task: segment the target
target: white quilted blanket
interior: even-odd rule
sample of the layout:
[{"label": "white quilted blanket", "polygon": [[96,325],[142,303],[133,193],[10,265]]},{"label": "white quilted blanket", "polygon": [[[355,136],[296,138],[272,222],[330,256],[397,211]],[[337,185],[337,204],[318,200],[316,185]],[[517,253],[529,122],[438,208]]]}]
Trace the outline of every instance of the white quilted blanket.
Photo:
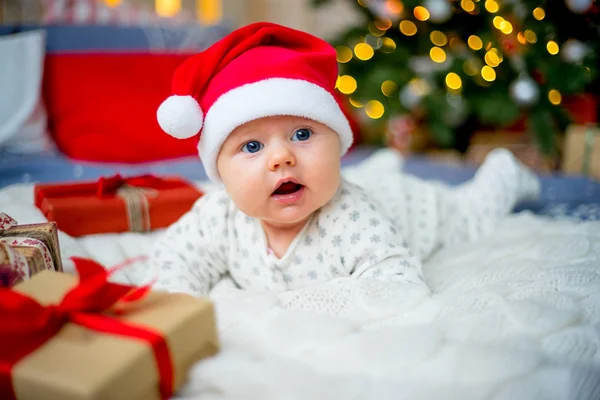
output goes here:
[{"label": "white quilted blanket", "polygon": [[[345,318],[281,307],[283,297],[239,291],[226,279],[212,293],[216,303],[223,350],[214,358],[200,362],[191,371],[188,384],[177,396],[182,399],[431,399],[542,400],[600,399],[600,222],[558,221],[522,213],[505,218],[491,236],[474,245],[444,250],[425,263],[426,277],[435,294],[431,297],[414,301],[409,294],[391,293],[384,288],[368,298],[354,299],[357,309],[386,308],[392,295],[401,306],[384,314],[359,313]],[[74,255],[88,256],[108,266],[114,265],[128,258],[147,253],[156,234],[98,235],[75,239],[61,233],[60,241],[64,259]],[[8,187],[0,190],[0,209],[23,223],[43,221],[44,217],[33,205],[31,185]],[[121,280],[136,283],[146,280],[142,266],[124,271]],[[322,296],[317,289],[312,300],[337,301]]]}]

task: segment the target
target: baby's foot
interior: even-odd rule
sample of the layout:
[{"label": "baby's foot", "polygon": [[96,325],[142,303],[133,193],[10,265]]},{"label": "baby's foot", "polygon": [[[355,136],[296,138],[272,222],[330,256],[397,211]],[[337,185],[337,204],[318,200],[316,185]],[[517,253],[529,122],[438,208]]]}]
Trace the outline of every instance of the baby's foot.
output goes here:
[{"label": "baby's foot", "polygon": [[386,147],[375,152],[361,164],[361,168],[372,172],[381,171],[387,172],[392,171],[400,171],[404,163],[404,159],[402,153],[390,147]]},{"label": "baby's foot", "polygon": [[498,148],[491,151],[486,157],[485,164],[492,166],[496,166],[500,171],[507,172],[512,172],[513,177],[516,181],[517,197],[517,201],[529,201],[536,200],[540,197],[541,191],[541,183],[539,177],[531,169],[526,166],[515,157],[512,152],[504,148]]}]

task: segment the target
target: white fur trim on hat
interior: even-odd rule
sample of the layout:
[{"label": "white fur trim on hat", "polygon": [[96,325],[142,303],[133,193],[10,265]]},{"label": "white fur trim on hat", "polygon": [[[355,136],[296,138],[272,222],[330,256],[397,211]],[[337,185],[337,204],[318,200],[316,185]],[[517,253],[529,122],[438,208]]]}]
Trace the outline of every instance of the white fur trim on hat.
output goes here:
[{"label": "white fur trim on hat", "polygon": [[208,177],[215,182],[220,183],[220,176],[217,170],[216,162],[221,146],[232,131],[239,126],[256,119],[269,116],[286,115],[308,118],[326,125],[339,135],[341,146],[341,155],[345,154],[352,144],[353,136],[351,128],[347,119],[332,94],[319,86],[304,80],[283,78],[272,78],[241,86],[231,90],[219,97],[207,112],[198,147],[200,156]]},{"label": "white fur trim on hat", "polygon": [[184,96],[172,95],[165,100],[159,107],[157,111],[157,119],[159,124],[164,131],[170,135],[177,138],[182,139],[188,138],[198,134],[203,125],[203,113],[197,101],[192,97],[188,95]]}]

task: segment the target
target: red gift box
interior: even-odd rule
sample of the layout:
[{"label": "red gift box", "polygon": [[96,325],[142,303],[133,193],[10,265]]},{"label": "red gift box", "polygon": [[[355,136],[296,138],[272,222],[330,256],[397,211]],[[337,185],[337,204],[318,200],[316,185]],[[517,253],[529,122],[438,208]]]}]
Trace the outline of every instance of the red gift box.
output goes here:
[{"label": "red gift box", "polygon": [[54,221],[60,230],[74,237],[92,234],[129,232],[145,232],[166,227],[173,223],[192,207],[196,200],[204,193],[183,179],[175,177],[158,177],[147,175],[126,178],[116,175],[109,178],[101,178],[95,182],[68,184],[44,184],[36,185],[34,190],[35,204],[44,214],[49,221]]}]

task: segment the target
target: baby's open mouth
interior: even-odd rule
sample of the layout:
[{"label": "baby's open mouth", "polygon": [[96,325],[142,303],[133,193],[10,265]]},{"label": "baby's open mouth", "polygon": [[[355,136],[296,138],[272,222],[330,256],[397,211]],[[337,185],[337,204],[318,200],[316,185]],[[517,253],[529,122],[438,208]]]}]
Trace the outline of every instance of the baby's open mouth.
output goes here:
[{"label": "baby's open mouth", "polygon": [[289,182],[289,181],[281,184],[273,193],[275,195],[288,195],[296,192],[302,189],[303,185],[293,182]]}]

